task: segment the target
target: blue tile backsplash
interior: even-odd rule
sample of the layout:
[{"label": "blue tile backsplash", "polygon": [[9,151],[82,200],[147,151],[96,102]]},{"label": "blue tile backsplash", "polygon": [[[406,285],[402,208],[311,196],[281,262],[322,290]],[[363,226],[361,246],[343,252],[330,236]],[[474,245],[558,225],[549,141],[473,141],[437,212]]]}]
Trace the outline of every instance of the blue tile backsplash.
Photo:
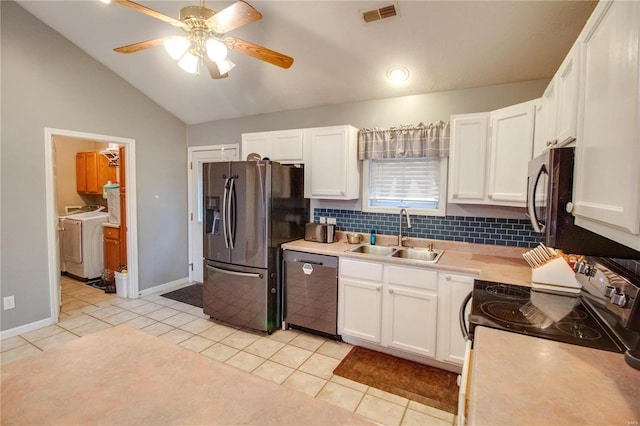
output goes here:
[{"label": "blue tile backsplash", "polygon": [[[412,228],[406,229],[406,223],[403,218],[403,235],[410,237],[484,244],[530,248],[536,247],[539,243],[541,238],[540,234],[535,233],[527,219],[510,219],[479,217],[453,216],[425,216],[411,215]],[[318,221],[320,217],[332,217],[337,219],[337,229],[343,231],[364,233],[368,234],[374,225],[378,234],[386,235],[398,235],[398,214],[378,213],[372,213],[353,210],[347,210],[316,208],[314,212],[314,222]]]}]

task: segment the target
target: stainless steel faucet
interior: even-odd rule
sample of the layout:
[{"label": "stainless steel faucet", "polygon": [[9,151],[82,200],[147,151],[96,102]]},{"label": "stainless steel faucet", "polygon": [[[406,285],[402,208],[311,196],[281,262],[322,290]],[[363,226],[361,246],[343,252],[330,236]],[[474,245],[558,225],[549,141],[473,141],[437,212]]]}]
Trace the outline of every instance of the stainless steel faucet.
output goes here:
[{"label": "stainless steel faucet", "polygon": [[407,228],[411,228],[411,222],[409,214],[407,210],[403,208],[403,209],[400,210],[399,215],[399,227],[398,242],[398,246],[403,246],[402,225],[402,217],[403,213],[405,214],[407,223]]}]

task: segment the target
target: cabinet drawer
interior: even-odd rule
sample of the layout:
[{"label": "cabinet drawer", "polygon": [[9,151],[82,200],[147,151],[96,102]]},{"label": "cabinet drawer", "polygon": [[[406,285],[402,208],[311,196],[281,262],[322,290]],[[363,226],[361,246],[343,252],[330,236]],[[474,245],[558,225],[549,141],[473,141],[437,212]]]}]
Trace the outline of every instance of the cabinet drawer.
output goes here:
[{"label": "cabinet drawer", "polygon": [[119,228],[105,227],[104,228],[104,238],[107,239],[112,239],[119,240]]},{"label": "cabinet drawer", "polygon": [[340,266],[339,273],[341,277],[349,277],[362,280],[381,282],[383,278],[383,264],[358,261],[344,259],[340,259]]},{"label": "cabinet drawer", "polygon": [[393,266],[387,266],[386,270],[387,276],[387,282],[391,285],[397,284],[431,290],[437,290],[438,286],[437,277],[438,275],[436,271],[428,270],[420,268],[413,268]]}]

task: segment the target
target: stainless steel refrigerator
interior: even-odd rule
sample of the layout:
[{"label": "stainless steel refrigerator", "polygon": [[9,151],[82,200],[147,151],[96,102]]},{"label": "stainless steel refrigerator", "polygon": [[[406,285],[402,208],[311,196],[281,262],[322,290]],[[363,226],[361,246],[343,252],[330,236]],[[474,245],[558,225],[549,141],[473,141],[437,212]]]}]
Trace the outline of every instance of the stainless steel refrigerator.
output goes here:
[{"label": "stainless steel refrigerator", "polygon": [[282,315],[282,291],[280,267],[281,243],[304,237],[304,226],[309,216],[309,200],[304,198],[304,177],[302,168],[266,161],[242,161],[223,163],[208,163],[203,165],[203,204],[205,211],[205,223],[203,228],[204,274],[203,307],[204,313],[215,319],[228,323],[270,333],[280,326]]}]

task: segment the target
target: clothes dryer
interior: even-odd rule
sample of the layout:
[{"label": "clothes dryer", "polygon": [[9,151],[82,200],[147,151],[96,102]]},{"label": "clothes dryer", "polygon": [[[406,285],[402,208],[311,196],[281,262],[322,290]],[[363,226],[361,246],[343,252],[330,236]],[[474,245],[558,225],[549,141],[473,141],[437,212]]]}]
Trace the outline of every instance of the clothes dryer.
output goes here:
[{"label": "clothes dryer", "polygon": [[59,217],[60,230],[62,270],[71,276],[85,281],[98,278],[102,275],[104,267],[103,236],[103,229],[102,224],[108,221],[108,213],[100,211],[92,211]]}]

